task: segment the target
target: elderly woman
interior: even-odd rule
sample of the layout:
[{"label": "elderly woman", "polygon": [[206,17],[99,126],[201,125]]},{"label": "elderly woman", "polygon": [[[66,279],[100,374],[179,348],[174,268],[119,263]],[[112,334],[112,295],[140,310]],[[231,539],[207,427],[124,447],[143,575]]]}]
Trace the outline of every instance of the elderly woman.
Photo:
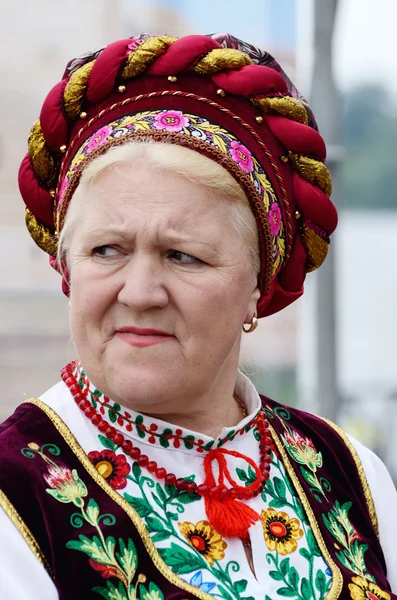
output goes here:
[{"label": "elderly woman", "polygon": [[325,148],[310,110],[272,57],[228,35],[176,38],[148,36],[119,41],[99,52],[70,63],[61,82],[50,91],[29,137],[29,152],[19,171],[29,232],[62,276],[64,292],[70,297],[70,324],[78,358],[61,371],[62,381],[39,398],[25,401],[0,428],[0,524],[0,598],[43,600],[101,597],[111,600],[152,600],[196,598],[317,600],[342,598],[391,600],[397,598],[396,493],[383,464],[369,451],[324,420],[260,396],[238,369],[241,335],[255,330],[258,320],[283,308],[302,295],[305,274],[321,265],[338,218],[330,199],[330,177],[324,165]]}]

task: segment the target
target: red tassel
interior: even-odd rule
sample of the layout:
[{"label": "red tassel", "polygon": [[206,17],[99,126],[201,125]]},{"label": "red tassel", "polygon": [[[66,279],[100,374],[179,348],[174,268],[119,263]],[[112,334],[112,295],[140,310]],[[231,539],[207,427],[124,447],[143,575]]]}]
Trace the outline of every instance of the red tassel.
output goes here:
[{"label": "red tassel", "polygon": [[[206,477],[204,484],[208,486],[209,492],[205,497],[205,505],[207,517],[210,524],[218,533],[225,537],[236,537],[242,539],[247,539],[249,527],[260,520],[260,515],[250,507],[242,502],[238,498],[246,498],[248,494],[257,490],[261,482],[261,472],[253,460],[246,456],[237,452],[218,448],[209,451],[204,461],[204,469]],[[231,476],[227,466],[225,455],[229,455],[243,459],[255,470],[256,480],[248,487],[239,486]],[[217,487],[212,469],[212,461],[217,461],[219,469],[219,481]],[[232,487],[231,489],[225,487],[225,478]],[[233,489],[233,496],[230,494]]]},{"label": "red tassel", "polygon": [[224,537],[235,537],[245,540],[248,536],[249,527],[259,520],[260,516],[257,512],[247,505],[238,500],[229,498],[225,500],[209,496],[205,498],[205,507],[209,523],[218,533]]}]

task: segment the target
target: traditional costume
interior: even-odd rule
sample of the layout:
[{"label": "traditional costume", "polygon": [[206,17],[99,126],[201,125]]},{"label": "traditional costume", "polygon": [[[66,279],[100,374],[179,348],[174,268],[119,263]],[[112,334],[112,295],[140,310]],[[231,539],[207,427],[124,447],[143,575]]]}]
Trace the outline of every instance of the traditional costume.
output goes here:
[{"label": "traditional costume", "polygon": [[[224,427],[216,439],[138,413],[109,399],[89,380],[79,360],[64,367],[61,382],[37,400],[28,400],[0,428],[0,518],[3,540],[0,544],[0,598],[76,599],[101,596],[110,600],[151,600],[199,598],[316,600],[341,598],[397,600],[396,522],[390,518],[396,506],[397,494],[382,461],[329,422],[258,395],[252,384],[239,372],[234,392],[245,407],[245,417],[236,427]],[[68,272],[57,260],[57,241],[70,200],[87,163],[111,147],[137,137],[164,140],[190,147],[221,163],[235,177],[247,194],[258,224],[261,258],[259,317],[278,311],[301,295],[306,272],[318,267],[325,258],[330,235],[336,225],[336,212],[328,197],[331,180],[324,164],[325,148],[310,110],[272,57],[227,35],[176,38],[149,36],[115,42],[102,51],[70,63],[61,82],[49,94],[29,139],[29,152],[20,170],[20,188],[27,206],[26,221],[33,239],[50,254],[50,264],[62,272],[64,292],[68,293]]]}]

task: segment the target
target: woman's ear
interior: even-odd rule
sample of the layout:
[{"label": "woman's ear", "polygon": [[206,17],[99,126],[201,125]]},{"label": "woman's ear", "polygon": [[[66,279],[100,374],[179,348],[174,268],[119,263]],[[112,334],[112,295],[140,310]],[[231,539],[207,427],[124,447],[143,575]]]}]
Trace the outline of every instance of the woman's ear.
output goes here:
[{"label": "woman's ear", "polygon": [[257,304],[259,300],[261,294],[260,293],[259,287],[256,287],[253,291],[250,298],[249,302],[245,319],[245,323],[250,323],[252,320],[254,314],[256,313],[257,309]]}]

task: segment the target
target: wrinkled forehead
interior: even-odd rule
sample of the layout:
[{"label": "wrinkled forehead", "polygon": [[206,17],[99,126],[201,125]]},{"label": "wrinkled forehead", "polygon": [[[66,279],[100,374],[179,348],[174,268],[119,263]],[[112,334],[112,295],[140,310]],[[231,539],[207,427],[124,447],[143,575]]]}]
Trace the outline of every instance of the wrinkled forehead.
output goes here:
[{"label": "wrinkled forehead", "polygon": [[94,178],[87,183],[82,180],[74,195],[72,202],[81,204],[80,211],[82,217],[81,224],[85,231],[92,229],[114,229],[122,233],[126,233],[143,229],[160,232],[183,231],[187,233],[193,233],[199,229],[211,236],[221,237],[230,234],[233,227],[232,204],[226,194],[218,190],[213,190],[180,174],[164,170],[157,170],[147,162],[139,160],[134,163],[117,164],[98,172]]}]

